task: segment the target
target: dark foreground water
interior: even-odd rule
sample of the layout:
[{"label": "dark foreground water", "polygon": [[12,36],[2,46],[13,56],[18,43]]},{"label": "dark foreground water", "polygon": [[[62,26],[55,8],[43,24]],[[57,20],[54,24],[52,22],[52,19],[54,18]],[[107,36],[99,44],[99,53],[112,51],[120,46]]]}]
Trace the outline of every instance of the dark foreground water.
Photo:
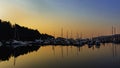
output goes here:
[{"label": "dark foreground water", "polygon": [[89,47],[86,45],[81,47],[69,46],[50,46],[52,45],[46,46],[40,46],[32,47],[34,46],[25,47],[21,47],[14,49],[13,49],[9,47],[0,47],[0,68],[120,68],[120,45],[114,44],[102,44],[101,46],[97,46]]}]

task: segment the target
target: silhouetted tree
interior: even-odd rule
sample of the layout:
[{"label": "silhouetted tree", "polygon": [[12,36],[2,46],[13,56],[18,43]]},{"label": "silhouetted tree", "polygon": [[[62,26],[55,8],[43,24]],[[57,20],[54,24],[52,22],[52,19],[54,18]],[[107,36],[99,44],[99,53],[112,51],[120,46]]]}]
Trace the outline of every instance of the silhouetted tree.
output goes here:
[{"label": "silhouetted tree", "polygon": [[36,39],[41,39],[39,38],[43,39],[54,38],[53,36],[46,34],[42,34],[37,30],[32,29],[18,25],[18,24],[11,25],[11,23],[9,22],[0,20],[0,41],[9,41],[14,39],[18,40],[27,41],[32,41]]},{"label": "silhouetted tree", "polygon": [[12,27],[10,23],[11,22],[3,21],[0,20],[0,40],[3,41],[10,40],[12,37]]}]

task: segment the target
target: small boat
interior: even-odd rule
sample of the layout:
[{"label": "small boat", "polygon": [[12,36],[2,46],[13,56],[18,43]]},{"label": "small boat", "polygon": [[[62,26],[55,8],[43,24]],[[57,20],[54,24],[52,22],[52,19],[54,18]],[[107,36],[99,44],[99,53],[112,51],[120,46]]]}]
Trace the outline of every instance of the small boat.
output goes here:
[{"label": "small boat", "polygon": [[26,46],[28,44],[22,41],[12,40],[14,41],[10,44],[15,48],[21,46]]},{"label": "small boat", "polygon": [[94,45],[94,42],[93,41],[89,41],[88,44],[89,45]]},{"label": "small boat", "polygon": [[24,46],[28,44],[26,43],[25,42],[16,40],[16,39],[20,39],[18,37],[17,28],[15,24],[15,31],[14,38],[11,42],[12,47],[17,48],[15,47]]},{"label": "small boat", "polygon": [[89,41],[88,44],[89,49],[90,48],[94,45],[94,41]]},{"label": "small boat", "polygon": [[96,41],[95,44],[96,45],[100,45],[100,41]]}]

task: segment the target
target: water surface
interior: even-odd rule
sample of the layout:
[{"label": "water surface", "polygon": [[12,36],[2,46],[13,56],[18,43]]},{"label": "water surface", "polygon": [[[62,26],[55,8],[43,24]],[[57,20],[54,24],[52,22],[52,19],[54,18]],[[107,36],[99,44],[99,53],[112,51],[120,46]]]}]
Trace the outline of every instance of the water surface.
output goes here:
[{"label": "water surface", "polygon": [[13,49],[6,47],[0,47],[0,68],[120,68],[120,45],[118,44],[103,44],[100,46],[96,46],[88,47],[88,45],[82,46],[83,47],[69,46],[60,46],[62,45],[56,46],[49,45],[47,46],[37,46],[25,47],[21,47],[14,49]]}]

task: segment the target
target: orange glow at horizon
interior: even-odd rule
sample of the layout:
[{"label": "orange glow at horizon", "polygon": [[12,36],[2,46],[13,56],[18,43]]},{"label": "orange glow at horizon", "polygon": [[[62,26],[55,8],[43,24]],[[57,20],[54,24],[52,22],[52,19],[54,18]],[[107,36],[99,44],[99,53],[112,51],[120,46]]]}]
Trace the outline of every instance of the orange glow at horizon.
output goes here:
[{"label": "orange glow at horizon", "polygon": [[[61,16],[61,14],[57,14],[48,12],[42,12],[42,11],[38,13],[39,12],[31,11],[23,7],[19,6],[14,6],[17,4],[13,5],[15,4],[12,5],[8,3],[8,6],[4,5],[6,4],[1,4],[0,9],[0,19],[7,21],[9,21],[13,24],[17,23],[18,24],[22,26],[24,26],[30,28],[39,30],[40,33],[46,33],[51,35],[55,35],[56,37],[60,37],[61,35],[61,28],[63,28],[64,32],[64,37],[68,36],[67,35],[67,30],[69,34],[70,35],[68,35],[70,39],[71,35],[71,31],[72,33],[72,37],[76,38],[77,34],[78,33],[81,37],[81,32],[82,34],[82,36],[86,38],[87,37],[98,36],[102,35],[111,34],[111,25],[108,25],[108,21],[101,19],[100,20],[94,19],[93,20],[83,16],[82,18],[82,16],[79,18],[80,17],[73,14],[69,14],[71,13],[69,11],[66,15],[64,12]],[[118,25],[117,27],[119,27]]]}]

